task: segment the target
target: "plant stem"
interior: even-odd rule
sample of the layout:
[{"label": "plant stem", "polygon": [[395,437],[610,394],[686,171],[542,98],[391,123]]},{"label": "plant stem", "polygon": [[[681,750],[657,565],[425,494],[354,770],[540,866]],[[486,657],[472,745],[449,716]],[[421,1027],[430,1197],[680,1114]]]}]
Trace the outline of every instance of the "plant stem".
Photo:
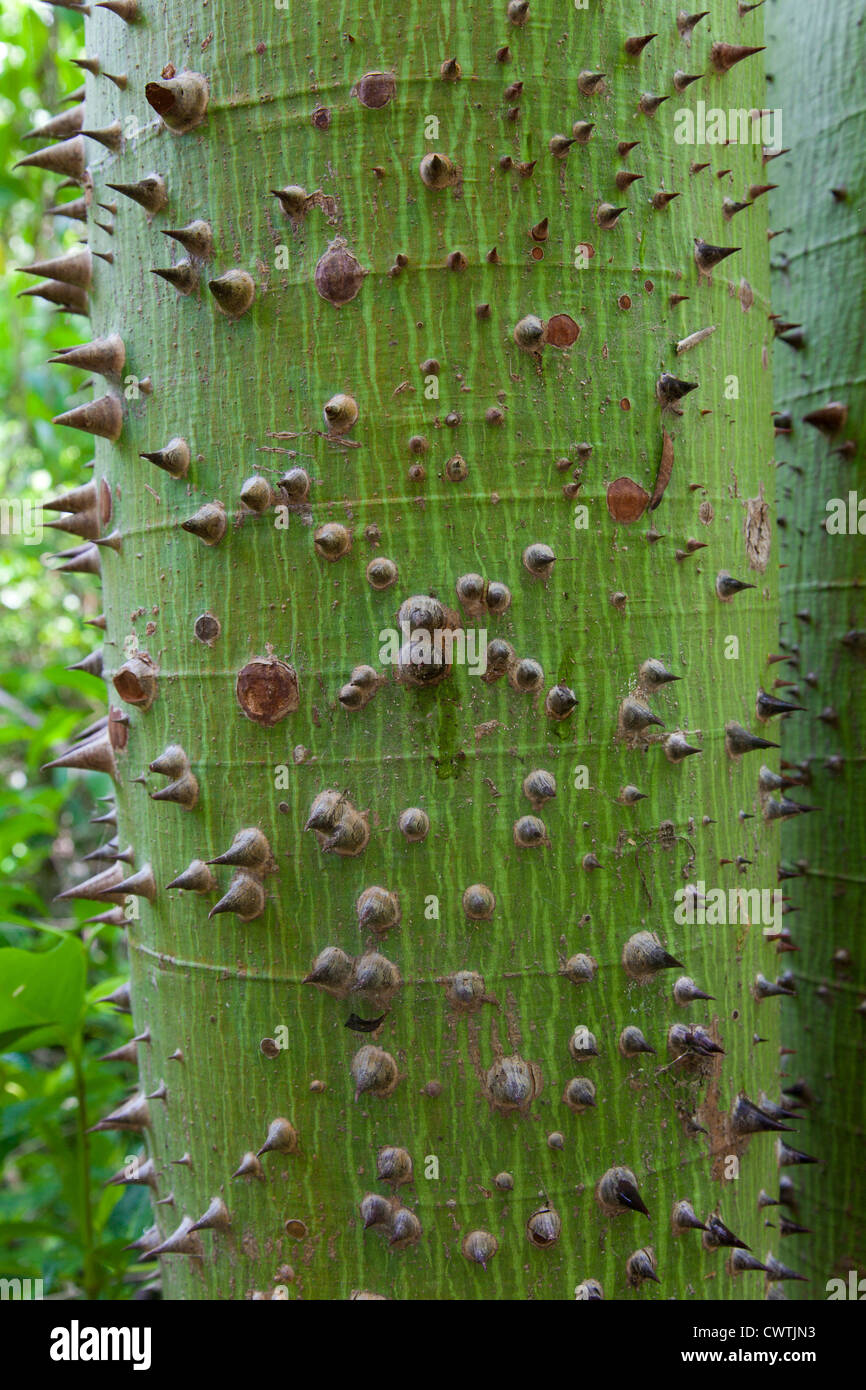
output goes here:
[{"label": "plant stem", "polygon": [[83,1254],[83,1284],[85,1295],[89,1298],[95,1297],[98,1286],[98,1276],[94,1260],[94,1250],[90,1170],[90,1146],[86,1120],[86,1084],[80,1044],[70,1049],[70,1059],[73,1069],[76,1099],[76,1139],[79,1195],[79,1221]]}]

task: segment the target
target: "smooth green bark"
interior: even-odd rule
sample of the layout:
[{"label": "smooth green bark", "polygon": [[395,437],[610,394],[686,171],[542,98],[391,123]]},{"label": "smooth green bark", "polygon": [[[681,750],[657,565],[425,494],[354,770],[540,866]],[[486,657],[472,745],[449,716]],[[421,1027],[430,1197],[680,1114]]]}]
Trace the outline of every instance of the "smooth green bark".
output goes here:
[{"label": "smooth green bark", "polygon": [[[731,760],[724,745],[727,720],[773,738],[755,718],[755,690],[770,683],[777,625],[765,199],[726,222],[721,202],[764,180],[760,144],[699,147],[675,142],[677,108],[762,106],[761,56],[715,74],[711,43],[761,44],[762,16],[704,21],[685,45],[670,4],[531,7],[525,27],[509,22],[504,5],[430,7],[405,19],[363,6],[270,8],[223,1],[196,12],[174,2],[129,27],[100,10],[88,22],[89,51],[129,86],[87,77],[87,127],[133,121],[118,155],[89,144],[96,203],[116,200],[105,185],[163,174],[170,201],[153,219],[119,196],[114,237],[92,230],[93,249],[114,251],[114,265],[96,263],[92,335],[122,334],[130,373],[153,386],[128,402],[119,442],[97,441],[96,473],[109,481],[122,550],[103,552],[109,678],[135,643],[158,663],[158,696],[147,711],[131,707],[128,747],[117,755],[120,834],[158,886],[128,931],[143,1091],[157,1091],[147,1143],[159,1171],[157,1220],[163,1236],[222,1196],[232,1227],[201,1233],[203,1258],[162,1258],[167,1297],[235,1299],[285,1284],[290,1298],[571,1298],[582,1279],[598,1279],[607,1298],[739,1298],[761,1293],[761,1273],[734,1278],[696,1230],[671,1236],[673,1203],[687,1198],[703,1221],[713,1211],[761,1257],[768,1246],[758,1191],[775,1189],[775,1136],[731,1137],[727,1117],[738,1094],[777,1099],[778,999],[755,1000],[753,979],[781,968],[759,925],[677,926],[674,893],[684,887],[773,889],[779,826],[764,824],[756,780],[762,752]],[[431,594],[456,607],[455,580],[474,571],[511,589],[507,613],[473,620],[543,666],[542,692],[528,695],[460,668],[427,692],[387,681],[363,709],[347,714],[336,698],[357,663],[378,664],[380,638],[406,597]],[[261,917],[207,916],[216,899],[165,887],[194,859],[212,859],[252,825],[265,832],[277,862]],[[358,956],[370,944],[398,965],[403,981],[377,1034],[353,1033],[346,1018],[387,1012],[356,994],[340,1001],[301,981],[328,945]],[[418,1244],[398,1250],[360,1220],[383,1144],[408,1149],[416,1177],[398,1193],[424,1229]],[[238,671],[271,652],[297,670],[301,707],[270,730],[245,719],[234,693]],[[204,123],[186,135],[167,133],[144,96],[169,63],[207,75],[211,94]],[[370,843],[358,858],[324,854],[305,824],[316,794],[337,787],[369,818]],[[216,248],[196,293],[184,298],[149,272],[172,259],[163,229],[209,221]],[[240,505],[240,485],[255,472],[275,482],[290,465],[308,470],[310,501],[283,529]],[[663,723],[634,748],[617,735],[618,709],[650,657],[682,678],[647,700]],[[666,429],[674,443],[673,477],[657,509],[629,526],[611,519],[605,489],[624,475],[653,492]],[[540,1089],[524,1113],[501,1114],[484,1092],[489,1067],[513,1053],[538,1067]],[[315,266],[338,234],[366,272],[358,296],[339,309],[315,292]],[[193,810],[148,798],[166,782],[147,766],[170,744],[184,747],[201,792]],[[620,964],[625,942],[639,930],[655,931],[683,966],[636,985]],[[550,845],[519,850],[512,827],[533,810],[520,787],[538,767],[555,775],[558,795],[541,810]],[[530,356],[512,338],[518,320],[559,314],[580,324],[576,345]],[[400,1071],[393,1095],[353,1097],[352,1058],[367,1043],[389,1051]],[[651,1216],[607,1217],[593,1191],[612,1165],[632,1168]],[[372,884],[399,895],[401,924],[377,941],[358,928],[355,901]],[[254,306],[234,324],[218,313],[205,281],[235,267],[254,277]],[[298,1152],[263,1156],[264,1180],[230,1176],[279,1115],[297,1128]],[[355,396],[361,413],[345,448],[325,437],[321,408],[337,391]],[[666,1037],[675,1022],[706,1026],[725,1053],[685,1062]],[[216,498],[229,514],[225,539],[208,548],[180,524]],[[139,457],[181,435],[191,444],[189,477],[174,480]],[[451,1006],[445,981],[462,969],[482,974],[488,999],[472,1014]],[[394,71],[397,95],[380,110],[363,105],[351,89],[365,73]],[[312,534],[327,521],[351,528],[352,550],[333,564],[316,555]],[[334,200],[290,221],[269,190],[296,184]],[[418,165],[432,149],[448,154],[462,172],[449,190],[426,189]],[[535,1249],[524,1228],[548,1201],[562,1220],[558,1242]],[[654,389],[662,371],[700,385],[663,416]],[[693,260],[693,238],[743,249],[703,277]],[[467,921],[461,895],[480,882],[496,895],[492,921]],[[561,1100],[573,1075],[595,1081],[597,1107],[576,1115]],[[560,681],[576,692],[578,708],[561,723],[545,716],[545,694]],[[650,1245],[660,1282],[628,1287],[626,1259]],[[596,122],[590,140],[557,159],[548,142],[580,120]],[[483,1269],[460,1252],[473,1229],[494,1234],[499,1249]],[[529,575],[521,556],[534,542],[551,545],[557,559],[546,581]],[[379,593],[364,578],[369,561],[384,554],[398,565],[398,583]],[[640,1026],[656,1053],[626,1060],[616,1042],[626,1025]],[[428,838],[408,844],[397,821],[413,805],[430,815]],[[764,499],[769,547],[747,553],[745,523]],[[593,983],[573,986],[561,966],[578,951],[598,962]],[[568,1042],[580,1023],[596,1034],[600,1056],[575,1063]],[[682,972],[715,998],[679,1007],[671,987]],[[723,569],[756,587],[721,603],[714,582]],[[700,754],[670,762],[662,739],[679,730]],[[581,95],[577,74],[595,68],[608,74],[603,94]],[[212,646],[194,637],[195,618],[208,611],[222,626]],[[624,54],[624,39],[657,29],[641,57]],[[676,342],[712,324],[716,332],[679,357]],[[613,229],[598,225],[600,203],[627,207]],[[638,110],[643,91],[670,97],[653,117]],[[288,1046],[269,1059],[259,1045],[284,1029]],[[458,453],[469,467],[464,482],[450,481],[446,464]],[[707,74],[678,95],[674,70]],[[621,169],[644,175],[626,193],[614,181]],[[419,364],[438,360],[438,399]],[[680,195],[662,211],[649,201],[661,189]],[[618,799],[628,783],[647,795],[631,806]],[[407,445],[418,434],[430,443],[419,459]],[[460,81],[439,73],[456,56]]]}]

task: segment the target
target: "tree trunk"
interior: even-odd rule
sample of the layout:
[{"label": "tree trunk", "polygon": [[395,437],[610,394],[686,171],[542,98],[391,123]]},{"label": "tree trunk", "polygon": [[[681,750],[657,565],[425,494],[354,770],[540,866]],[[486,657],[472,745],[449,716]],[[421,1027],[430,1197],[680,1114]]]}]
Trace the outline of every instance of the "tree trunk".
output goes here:
[{"label": "tree trunk", "polygon": [[[123,339],[103,414],[94,472],[112,491],[103,558],[106,679],[129,728],[113,723],[120,844],[133,844],[137,916],[129,924],[132,1006],[145,1113],[132,1116],[154,1161],[165,1295],[172,1298],[509,1298],[606,1298],[750,1298],[761,1292],[767,1241],[759,1192],[776,1193],[779,971],[771,921],[736,891],[775,888],[779,825],[767,822],[757,774],[779,725],[755,691],[772,688],[777,641],[766,198],[732,212],[766,176],[756,124],[746,143],[682,143],[683,111],[760,109],[764,88],[760,47],[763,12],[679,28],[670,3],[561,9],[522,3],[424,9],[416,17],[228,2],[199,11],[173,0],[128,24],[101,7],[86,24],[99,75],[87,75],[86,128],[123,125],[117,152],[88,139],[93,252],[92,337]],[[452,632],[458,617],[464,636],[482,632],[486,672],[424,652],[424,634]],[[393,665],[398,613],[412,635]],[[137,196],[111,189],[157,175]]]},{"label": "tree trunk", "polygon": [[825,1161],[796,1171],[788,1218],[811,1229],[796,1239],[802,1265],[820,1291],[828,1279],[866,1273],[866,1190],[862,1166],[863,1126],[862,1076],[866,1059],[862,1005],[866,984],[861,932],[866,905],[863,858],[866,847],[866,811],[859,783],[866,744],[866,712],[863,705],[866,617],[862,499],[864,418],[863,337],[866,309],[862,212],[866,94],[862,8],[850,0],[825,8],[786,0],[772,11],[770,102],[783,110],[788,157],[773,166],[772,225],[788,229],[775,257],[774,301],[788,346],[776,350],[776,405],[783,418],[778,443],[782,534],[784,650],[790,655],[783,668],[809,713],[787,723],[783,749],[793,786],[786,796],[819,809],[819,814],[794,814],[782,827],[782,849],[797,946],[798,998],[786,1006],[784,1042],[796,1050],[786,1065],[791,1100],[802,1107],[802,1146]]}]

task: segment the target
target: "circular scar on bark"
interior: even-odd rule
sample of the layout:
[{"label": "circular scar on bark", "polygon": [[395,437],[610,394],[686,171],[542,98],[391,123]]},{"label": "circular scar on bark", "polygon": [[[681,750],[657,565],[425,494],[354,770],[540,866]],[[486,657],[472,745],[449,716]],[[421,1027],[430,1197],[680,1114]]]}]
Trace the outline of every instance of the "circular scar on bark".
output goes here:
[{"label": "circular scar on bark", "polygon": [[194,626],[194,633],[197,639],[204,644],[211,645],[221,634],[221,623],[212,613],[206,612],[196,618]]},{"label": "circular scar on bark", "polygon": [[299,691],[297,674],[291,666],[275,658],[257,658],[245,665],[238,674],[236,685],[237,699],[244,713],[250,720],[266,727],[271,727],[299,708]]},{"label": "circular scar on bark", "polygon": [[644,514],[650,501],[650,494],[632,479],[623,476],[616,479],[608,485],[606,496],[608,511],[615,521],[626,524],[634,523]]},{"label": "circular scar on bark", "polygon": [[393,74],[388,72],[367,72],[352,89],[351,95],[355,96],[362,105],[368,108],[379,109],[389,104],[393,99],[396,93],[396,80]]},{"label": "circular scar on bark", "polygon": [[769,562],[772,537],[769,508],[763,496],[763,486],[758,497],[746,500],[746,513],[743,526],[745,542],[746,554],[750,568],[760,573],[764,573]]},{"label": "circular scar on bark", "polygon": [[581,330],[578,324],[567,314],[557,314],[550,318],[545,325],[544,334],[545,342],[557,348],[565,348],[571,346],[578,338]]}]

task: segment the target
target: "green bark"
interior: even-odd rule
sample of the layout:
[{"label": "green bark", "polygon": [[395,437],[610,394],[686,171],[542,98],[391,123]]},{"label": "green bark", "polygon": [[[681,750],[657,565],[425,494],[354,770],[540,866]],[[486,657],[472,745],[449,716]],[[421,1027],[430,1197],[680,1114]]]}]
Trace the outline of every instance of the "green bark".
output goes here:
[{"label": "green bark", "polygon": [[[776,408],[792,418],[777,442],[782,530],[784,648],[791,656],[783,670],[809,712],[786,724],[782,753],[804,786],[787,794],[819,810],[784,822],[781,847],[786,865],[798,874],[784,885],[798,914],[792,918],[798,995],[783,1012],[784,1042],[795,1050],[785,1067],[802,1108],[802,1147],[823,1161],[793,1172],[795,1207],[786,1214],[811,1231],[795,1239],[802,1264],[820,1297],[828,1279],[866,1273],[866,1192],[862,1169],[863,1120],[862,1077],[866,1053],[862,1001],[866,988],[862,941],[866,893],[863,858],[866,841],[866,811],[860,787],[866,738],[863,697],[866,614],[863,520],[856,503],[863,495],[863,436],[866,399],[863,376],[863,339],[866,308],[862,215],[866,89],[861,8],[852,2],[817,8],[786,1],[771,10],[771,104],[783,108],[788,156],[772,166],[779,188],[772,195],[772,225],[790,230],[775,245],[773,303],[784,321],[801,323],[804,340],[800,347],[779,346],[775,354]],[[847,419],[821,430],[803,420],[834,401],[846,407]],[[841,527],[834,498],[845,504]],[[853,534],[847,515],[853,492]],[[811,43],[801,42],[807,25]]]},{"label": "green bark", "polygon": [[[702,1222],[713,1212],[762,1258],[767,1246],[758,1192],[775,1188],[775,1135],[732,1135],[729,1116],[739,1093],[777,1100],[778,999],[756,1000],[752,982],[781,968],[759,925],[677,925],[678,888],[773,889],[779,825],[764,823],[756,777],[763,753],[728,757],[726,722],[774,737],[755,717],[756,690],[771,683],[777,627],[765,198],[726,222],[722,203],[764,179],[760,144],[701,147],[676,143],[676,108],[762,106],[761,57],[714,72],[712,43],[761,45],[762,14],[702,21],[686,45],[668,4],[530,7],[526,25],[509,22],[505,5],[430,7],[408,21],[363,7],[259,7],[226,0],[195,13],[174,2],[129,27],[101,9],[88,20],[89,50],[128,87],[87,76],[87,128],[133,121],[118,154],[88,142],[95,204],[115,200],[106,185],[162,174],[169,204],[152,218],[120,195],[112,239],[91,225],[92,246],[115,257],[95,264],[91,335],[121,334],[129,373],[153,385],[125,405],[120,440],[96,442],[96,475],[109,481],[120,549],[102,551],[110,696],[129,715],[128,746],[116,752],[120,834],[157,885],[128,932],[142,1091],[155,1092],[146,1142],[158,1172],[156,1219],[163,1238],[222,1196],[232,1226],[200,1233],[201,1257],[162,1257],[167,1297],[241,1299],[285,1284],[290,1298],[571,1298],[582,1280],[598,1280],[608,1298],[739,1298],[759,1295],[761,1273],[733,1277],[697,1229],[671,1235],[673,1204],[688,1199]],[[462,616],[544,668],[538,694],[461,668],[425,691],[388,679],[363,708],[347,713],[336,697],[358,663],[379,664],[380,635],[410,595],[431,595],[456,608],[456,579],[476,572],[512,591],[505,615]],[[166,887],[193,859],[212,860],[247,826],[264,831],[276,861],[255,920],[207,913],[218,899]],[[400,969],[394,998],[334,997],[302,981],[328,945],[355,956],[376,948]],[[361,1225],[361,1200],[394,1190],[376,1179],[377,1150],[391,1144],[412,1155],[415,1181],[395,1190],[424,1233],[405,1249]],[[270,729],[245,718],[234,690],[242,667],[271,653],[298,673],[299,708]],[[205,120],[186,135],[167,132],[144,96],[169,63],[208,78]],[[316,795],[333,787],[369,818],[369,844],[356,858],[324,852],[306,823]],[[163,229],[209,222],[215,250],[189,297],[149,273],[172,262]],[[241,485],[255,473],[275,484],[289,466],[308,470],[311,496],[283,528],[240,504]],[[658,507],[631,525],[614,522],[606,502],[608,484],[625,475],[652,494],[667,430],[674,448],[672,479]],[[645,700],[663,722],[633,741],[618,735],[619,710],[649,658],[681,678]],[[356,297],[339,308],[316,292],[315,267],[338,235],[366,272]],[[538,1069],[525,1109],[507,1114],[489,1099],[488,1069],[515,1054]],[[158,694],[149,709],[121,702],[111,685],[132,643],[158,665]],[[537,768],[554,774],[558,794],[539,811],[550,843],[519,849],[512,827],[533,810],[521,784]],[[149,797],[168,780],[147,767],[179,743],[200,789],[191,810]],[[624,945],[638,931],[655,931],[678,962],[641,986],[622,967]],[[582,329],[574,347],[521,351],[513,329],[531,316],[569,315]],[[390,1096],[354,1095],[353,1057],[369,1044],[394,1057],[400,1078]],[[604,1213],[594,1187],[617,1164],[633,1170],[650,1215]],[[373,884],[398,895],[401,922],[380,938],[359,928],[355,901]],[[254,304],[234,323],[218,312],[206,282],[235,268],[253,277]],[[264,1179],[231,1176],[278,1116],[295,1126],[297,1152],[263,1155]],[[672,1024],[702,1025],[725,1051],[686,1059],[666,1041]],[[326,437],[321,408],[338,392],[356,398],[360,419],[341,440]],[[175,479],[140,458],[181,435],[192,449],[188,477]],[[216,500],[227,509],[225,538],[209,548],[181,524]],[[483,975],[485,999],[475,1011],[453,1005],[446,981],[464,969]],[[460,178],[443,191],[425,187],[418,165],[433,150],[450,156]],[[351,530],[352,548],[333,564],[316,553],[313,533],[329,522]],[[352,91],[364,74],[394,72],[394,99],[374,109]],[[661,410],[655,383],[664,371],[698,384],[677,412]],[[527,1239],[527,1222],[549,1202],[562,1222],[559,1238],[541,1249]],[[693,259],[694,238],[742,249],[704,276]],[[463,890],[481,882],[496,896],[491,920],[467,920]],[[652,1246],[660,1282],[629,1287],[627,1258]],[[292,220],[271,192],[289,184],[323,195]],[[596,1107],[576,1114],[561,1099],[572,1076],[594,1081]],[[580,120],[596,122],[590,139],[557,158],[548,142]],[[545,695],[560,683],[574,690],[578,707],[563,721],[546,716]],[[484,1268],[462,1253],[471,1231],[490,1232],[499,1246]],[[553,573],[533,577],[521,558],[533,542],[553,548]],[[617,1039],[629,1024],[642,1030],[656,1053],[622,1057]],[[581,1023],[597,1037],[599,1057],[573,1061],[568,1041]],[[397,827],[410,806],[429,815],[429,835],[412,844]],[[377,592],[364,573],[382,555],[397,564],[398,582]],[[577,952],[598,963],[592,983],[571,984],[562,967]],[[676,1005],[672,984],[689,974],[713,1000]],[[723,603],[714,588],[720,570],[756,587]],[[679,732],[700,753],[673,762],[663,740]],[[386,1018],[369,1036],[345,1027],[350,1014]],[[578,73],[605,71],[605,90],[582,95]],[[212,646],[193,634],[205,612],[221,624]],[[659,31],[639,57],[622,51],[626,37]],[[717,330],[680,357],[674,344],[710,324]],[[680,95],[671,84],[675,69],[706,74]],[[613,228],[598,225],[599,204],[627,207]],[[642,92],[670,97],[654,116],[638,109]],[[285,1030],[287,1046],[269,1059],[259,1044]],[[438,399],[420,365],[438,360]],[[663,210],[650,201],[662,189],[680,195]],[[620,193],[617,171],[644,176]],[[646,797],[623,805],[627,784]],[[455,454],[469,473],[453,482]]]}]

